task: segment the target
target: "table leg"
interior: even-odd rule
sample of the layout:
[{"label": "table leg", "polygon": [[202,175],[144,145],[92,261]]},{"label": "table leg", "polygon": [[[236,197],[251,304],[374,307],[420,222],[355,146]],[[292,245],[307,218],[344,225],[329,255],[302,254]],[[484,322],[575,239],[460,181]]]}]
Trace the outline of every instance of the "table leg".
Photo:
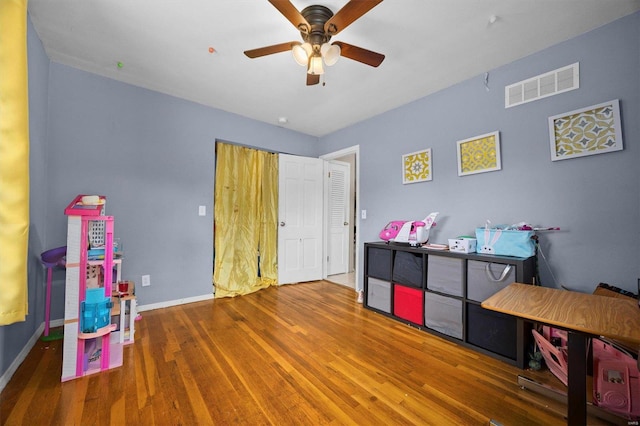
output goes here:
[{"label": "table leg", "polygon": [[585,425],[587,421],[586,386],[587,365],[586,354],[586,342],[588,337],[582,333],[569,331],[568,338],[568,425]]},{"label": "table leg", "polygon": [[124,297],[120,297],[120,327],[119,338],[119,342],[121,345],[124,341],[125,327],[125,316],[126,302]]},{"label": "table leg", "polygon": [[46,291],[45,314],[45,325],[44,336],[48,336],[50,327],[50,313],[51,297],[52,275],[52,267],[47,267],[47,280]]},{"label": "table leg", "polygon": [[135,325],[135,321],[137,316],[137,302],[135,298],[130,299],[129,315],[130,313],[129,326],[129,342],[134,342]]}]

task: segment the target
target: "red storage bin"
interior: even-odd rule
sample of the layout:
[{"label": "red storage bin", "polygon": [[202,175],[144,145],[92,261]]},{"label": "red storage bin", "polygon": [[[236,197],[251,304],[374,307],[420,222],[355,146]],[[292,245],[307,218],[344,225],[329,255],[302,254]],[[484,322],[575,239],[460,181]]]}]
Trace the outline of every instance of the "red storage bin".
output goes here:
[{"label": "red storage bin", "polygon": [[395,284],[394,285],[394,310],[393,314],[398,317],[409,321],[416,324],[423,325],[424,317],[423,311],[424,305],[424,291],[421,289],[411,288]]}]

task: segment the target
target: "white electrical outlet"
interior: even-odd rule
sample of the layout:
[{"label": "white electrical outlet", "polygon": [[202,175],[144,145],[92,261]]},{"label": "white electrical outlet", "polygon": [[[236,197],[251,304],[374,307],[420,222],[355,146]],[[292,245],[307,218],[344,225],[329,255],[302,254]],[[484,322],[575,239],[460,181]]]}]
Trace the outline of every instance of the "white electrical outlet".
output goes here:
[{"label": "white electrical outlet", "polygon": [[202,205],[200,205],[198,211],[199,216],[206,216],[206,206]]},{"label": "white electrical outlet", "polygon": [[366,219],[367,217],[367,212],[366,210],[362,210],[361,213],[361,219]]},{"label": "white electrical outlet", "polygon": [[150,286],[150,275],[143,275],[142,278],[142,285],[143,287]]}]

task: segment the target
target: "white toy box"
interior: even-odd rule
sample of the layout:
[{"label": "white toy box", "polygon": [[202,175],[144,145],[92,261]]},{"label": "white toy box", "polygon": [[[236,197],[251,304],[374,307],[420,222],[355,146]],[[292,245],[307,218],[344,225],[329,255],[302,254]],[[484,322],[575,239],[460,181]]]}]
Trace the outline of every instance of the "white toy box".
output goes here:
[{"label": "white toy box", "polygon": [[477,240],[475,238],[459,237],[457,238],[448,240],[449,244],[449,250],[453,252],[466,253],[476,253]]}]

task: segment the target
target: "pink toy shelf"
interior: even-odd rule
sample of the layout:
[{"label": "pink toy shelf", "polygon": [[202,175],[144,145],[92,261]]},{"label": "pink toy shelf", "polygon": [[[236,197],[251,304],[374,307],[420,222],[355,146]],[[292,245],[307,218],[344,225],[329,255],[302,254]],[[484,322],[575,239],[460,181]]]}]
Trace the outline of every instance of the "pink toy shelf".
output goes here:
[{"label": "pink toy shelf", "polygon": [[[117,337],[112,335],[116,327],[111,321],[113,271],[114,267],[113,249],[113,235],[114,223],[113,216],[104,216],[104,206],[107,199],[103,196],[87,196],[79,195],[65,208],[65,213],[68,217],[66,267],[64,339],[63,351],[62,382],[122,365],[122,347]],[[89,259],[90,250],[102,247],[104,255],[99,261]]]}]

